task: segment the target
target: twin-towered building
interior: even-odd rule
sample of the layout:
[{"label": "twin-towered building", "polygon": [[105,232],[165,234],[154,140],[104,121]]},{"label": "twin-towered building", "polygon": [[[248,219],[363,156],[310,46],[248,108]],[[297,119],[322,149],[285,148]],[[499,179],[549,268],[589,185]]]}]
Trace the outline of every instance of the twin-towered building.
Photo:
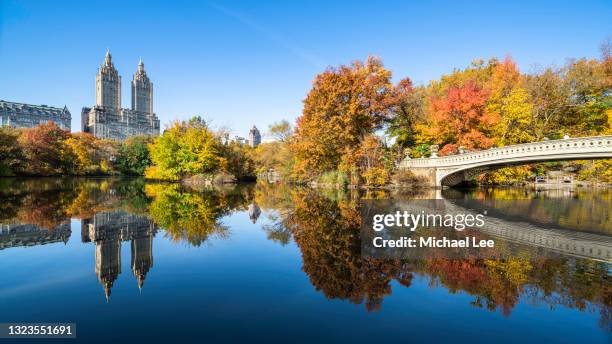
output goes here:
[{"label": "twin-towered building", "polygon": [[[160,122],[153,110],[153,85],[146,72],[142,58],[139,62],[131,83],[131,109],[122,108],[121,89],[121,83],[122,79],[112,61],[112,57],[108,49],[105,58],[96,75],[96,104],[92,107],[83,107],[81,114],[81,130],[102,139],[124,140],[131,136],[140,135],[155,136],[160,134]],[[50,121],[54,122],[63,129],[70,131],[71,115],[67,108],[57,108],[44,105],[34,105],[11,102],[0,100],[0,126],[23,127],[33,127]],[[248,139],[237,136],[234,141],[256,147],[261,143],[261,134],[254,125],[249,132]],[[229,136],[224,141],[229,142]]]},{"label": "twin-towered building", "polygon": [[146,73],[142,59],[140,61],[131,83],[131,109],[121,108],[121,77],[113,65],[111,53],[107,50],[104,62],[100,67],[96,76],[96,105],[90,108],[85,106],[82,110],[81,117],[82,131],[90,133],[99,138],[106,139],[122,140],[135,135],[158,135],[160,131],[160,122],[153,110],[153,85]]}]

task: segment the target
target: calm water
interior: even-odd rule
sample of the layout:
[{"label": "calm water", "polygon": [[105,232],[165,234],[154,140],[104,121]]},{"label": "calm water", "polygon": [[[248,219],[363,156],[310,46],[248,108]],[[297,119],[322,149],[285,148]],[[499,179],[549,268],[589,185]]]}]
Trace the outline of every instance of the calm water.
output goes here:
[{"label": "calm water", "polygon": [[[504,189],[431,192],[405,194],[324,192],[263,184],[192,192],[173,184],[147,184],[141,180],[83,179],[50,179],[28,180],[3,179],[0,188],[0,322],[77,322],[77,342],[103,342],[107,343],[160,341],[207,342],[345,342],[511,342],[610,343],[612,339],[612,263],[601,254],[612,236],[612,193],[605,191]],[[529,223],[547,232],[534,241],[524,234],[513,241],[527,252],[522,256],[504,260],[426,258],[415,260],[362,258],[359,232],[368,206],[397,206],[414,199],[468,200],[496,210],[504,224]],[[576,245],[588,248],[580,252],[570,249]]]}]

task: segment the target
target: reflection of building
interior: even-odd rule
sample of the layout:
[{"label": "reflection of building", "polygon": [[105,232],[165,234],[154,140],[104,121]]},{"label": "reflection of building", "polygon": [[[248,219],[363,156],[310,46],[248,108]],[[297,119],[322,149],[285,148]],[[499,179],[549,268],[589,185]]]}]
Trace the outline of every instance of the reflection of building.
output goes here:
[{"label": "reflection of building", "polygon": [[121,77],[113,65],[111,54],[107,51],[104,62],[99,69],[96,78],[96,105],[91,108],[83,108],[81,114],[82,130],[91,133],[97,137],[107,139],[123,140],[130,136],[139,135],[159,135],[159,120],[153,110],[153,85],[146,74],[143,61],[141,59],[132,80],[132,109],[121,109]]},{"label": "reflection of building", "polygon": [[99,281],[102,285],[107,299],[109,299],[112,287],[114,282],[118,277],[121,272],[121,244],[119,239],[109,239],[97,242],[96,241],[95,258],[95,271]]},{"label": "reflection of building", "polygon": [[253,223],[254,224],[256,223],[261,213],[261,210],[256,203],[251,203],[248,207],[248,211],[249,217]]},{"label": "reflection of building", "polygon": [[152,245],[153,243],[153,234],[147,231],[138,236],[133,238],[131,242],[131,267],[135,278],[136,278],[139,289],[143,288],[144,281],[148,272],[153,265]]},{"label": "reflection of building", "polygon": [[71,233],[70,225],[67,223],[58,226],[51,230],[43,229],[33,224],[0,224],[0,250],[5,248],[29,246],[43,245],[45,244],[62,242],[67,243],[70,237]]},{"label": "reflection of building", "polygon": [[63,129],[70,131],[71,123],[71,115],[66,106],[59,108],[51,107],[44,105],[33,105],[11,102],[0,100],[0,126],[7,126],[19,128],[30,128],[50,121],[54,122]]},{"label": "reflection of building", "polygon": [[258,146],[261,142],[261,135],[259,131],[255,125],[254,125],[250,131],[249,132],[249,145],[254,148]]},{"label": "reflection of building", "polygon": [[104,288],[107,299],[109,298],[113,284],[121,272],[121,241],[131,240],[131,266],[139,288],[143,286],[146,275],[153,264],[152,243],[156,230],[154,224],[147,217],[134,215],[122,211],[99,213],[90,218],[82,221],[82,242],[94,242],[95,246],[96,273],[100,282]]}]

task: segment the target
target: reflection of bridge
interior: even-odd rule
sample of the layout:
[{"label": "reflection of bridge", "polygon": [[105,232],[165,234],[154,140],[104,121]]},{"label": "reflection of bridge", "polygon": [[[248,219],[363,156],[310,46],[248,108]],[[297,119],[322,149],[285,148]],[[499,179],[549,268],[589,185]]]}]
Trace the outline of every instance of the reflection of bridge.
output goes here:
[{"label": "reflection of bridge", "polygon": [[[515,243],[542,248],[562,254],[608,262],[612,262],[612,237],[606,235],[582,232],[568,229],[554,228],[548,228],[540,224],[536,225],[526,221],[505,219],[502,215],[492,214],[493,209],[489,209],[485,218],[485,223],[483,227],[473,227],[474,230]],[[470,214],[475,215],[482,214],[485,207],[478,206],[478,210],[472,209],[471,205],[463,204],[462,200],[438,199],[433,204],[429,201],[416,200],[409,202],[399,202],[397,205],[399,209],[430,213],[435,209],[438,213],[451,214]]]},{"label": "reflection of bridge", "polygon": [[468,180],[485,171],[509,166],[551,161],[601,159],[612,158],[612,136],[576,138],[545,141],[494,148],[488,150],[441,157],[436,156],[435,150],[430,158],[411,159],[407,158],[400,162],[399,168],[412,171],[416,176],[424,178],[433,186],[454,186],[463,181]]}]

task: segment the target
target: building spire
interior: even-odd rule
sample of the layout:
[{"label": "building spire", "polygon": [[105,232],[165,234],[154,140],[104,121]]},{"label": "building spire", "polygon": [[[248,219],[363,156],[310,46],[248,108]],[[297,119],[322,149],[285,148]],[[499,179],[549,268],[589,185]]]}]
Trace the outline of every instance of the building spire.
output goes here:
[{"label": "building spire", "polygon": [[143,60],[141,57],[139,60],[138,66],[138,70],[139,72],[143,72],[144,70],[144,65]]},{"label": "building spire", "polygon": [[105,56],[105,65],[111,65],[112,61],[112,57],[108,48],[107,48]]}]

